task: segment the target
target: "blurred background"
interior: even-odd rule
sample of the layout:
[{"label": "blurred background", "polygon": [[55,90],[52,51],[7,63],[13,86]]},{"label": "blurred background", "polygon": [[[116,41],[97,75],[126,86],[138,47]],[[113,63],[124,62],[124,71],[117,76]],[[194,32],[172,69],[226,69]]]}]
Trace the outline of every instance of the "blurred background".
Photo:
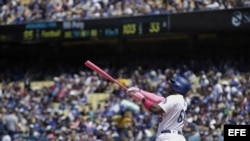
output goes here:
[{"label": "blurred background", "polygon": [[250,70],[249,66],[250,44],[250,0],[245,0],[0,0],[0,44],[1,48],[0,67],[0,140],[5,141],[117,141],[154,141],[159,117],[150,113],[140,104],[128,97],[124,91],[116,85],[105,79],[86,67],[83,62],[90,60],[128,87],[135,86],[162,96],[167,96],[168,78],[175,75],[181,75],[187,78],[192,84],[191,94],[186,97],[189,104],[183,133],[188,141],[223,141],[223,125],[227,124],[244,125],[250,125]]}]

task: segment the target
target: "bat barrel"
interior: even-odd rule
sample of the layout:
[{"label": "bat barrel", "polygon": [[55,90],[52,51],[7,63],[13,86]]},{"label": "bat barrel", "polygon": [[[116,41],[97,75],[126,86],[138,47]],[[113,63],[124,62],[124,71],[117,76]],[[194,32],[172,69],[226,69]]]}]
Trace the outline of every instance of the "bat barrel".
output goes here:
[{"label": "bat barrel", "polygon": [[107,79],[114,83],[115,83],[125,90],[127,90],[127,88],[121,83],[115,79],[110,75],[102,69],[98,67],[98,66],[91,62],[92,61],[87,60],[85,63],[85,65],[102,76]]}]

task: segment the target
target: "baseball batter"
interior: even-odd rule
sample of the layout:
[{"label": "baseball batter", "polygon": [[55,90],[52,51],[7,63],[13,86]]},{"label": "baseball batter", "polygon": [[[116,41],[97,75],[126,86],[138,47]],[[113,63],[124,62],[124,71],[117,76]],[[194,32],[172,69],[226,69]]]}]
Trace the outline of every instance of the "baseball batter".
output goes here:
[{"label": "baseball batter", "polygon": [[171,90],[170,89],[171,94],[165,98],[157,95],[153,93],[147,92],[136,87],[132,87],[128,89],[127,93],[134,99],[138,101],[141,101],[147,109],[151,112],[155,114],[159,114],[161,116],[160,117],[157,134],[156,141],[186,141],[185,137],[182,134],[182,129],[184,125],[185,116],[185,112],[187,108],[187,104],[184,97],[190,90],[191,88],[191,84],[185,78],[178,76],[169,80],[169,82]]}]

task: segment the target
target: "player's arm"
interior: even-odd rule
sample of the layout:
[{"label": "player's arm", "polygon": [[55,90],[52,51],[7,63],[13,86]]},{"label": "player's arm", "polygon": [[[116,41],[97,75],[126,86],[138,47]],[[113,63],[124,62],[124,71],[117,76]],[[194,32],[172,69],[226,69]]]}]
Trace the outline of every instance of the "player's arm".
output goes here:
[{"label": "player's arm", "polygon": [[159,114],[164,113],[164,111],[158,104],[158,102],[156,103],[152,101],[146,97],[139,91],[137,91],[132,88],[131,89],[129,88],[127,92],[134,100],[142,102],[146,109],[147,109],[151,112],[155,114]]},{"label": "player's arm", "polygon": [[133,93],[140,92],[140,94],[141,94],[147,99],[156,104],[157,104],[163,101],[165,98],[161,96],[159,96],[153,93],[148,92],[138,88],[139,87],[131,87],[128,89],[128,93]]},{"label": "player's arm", "polygon": [[164,113],[164,111],[161,106],[160,106],[157,104],[156,104],[145,98],[143,98],[142,101],[143,104],[146,108],[147,109],[154,114],[160,114]]},{"label": "player's arm", "polygon": [[151,101],[156,104],[160,103],[161,102],[165,99],[164,97],[156,95],[157,94],[152,93],[142,90],[140,90],[140,92],[143,96],[144,95],[145,98]]}]

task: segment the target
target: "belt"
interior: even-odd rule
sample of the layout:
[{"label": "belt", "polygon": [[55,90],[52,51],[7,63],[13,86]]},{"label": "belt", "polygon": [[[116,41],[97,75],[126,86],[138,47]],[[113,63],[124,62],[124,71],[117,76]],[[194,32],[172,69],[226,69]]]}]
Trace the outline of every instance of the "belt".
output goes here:
[{"label": "belt", "polygon": [[177,134],[182,135],[182,132],[181,131],[173,130],[164,130],[160,132],[163,133],[173,133]]}]

